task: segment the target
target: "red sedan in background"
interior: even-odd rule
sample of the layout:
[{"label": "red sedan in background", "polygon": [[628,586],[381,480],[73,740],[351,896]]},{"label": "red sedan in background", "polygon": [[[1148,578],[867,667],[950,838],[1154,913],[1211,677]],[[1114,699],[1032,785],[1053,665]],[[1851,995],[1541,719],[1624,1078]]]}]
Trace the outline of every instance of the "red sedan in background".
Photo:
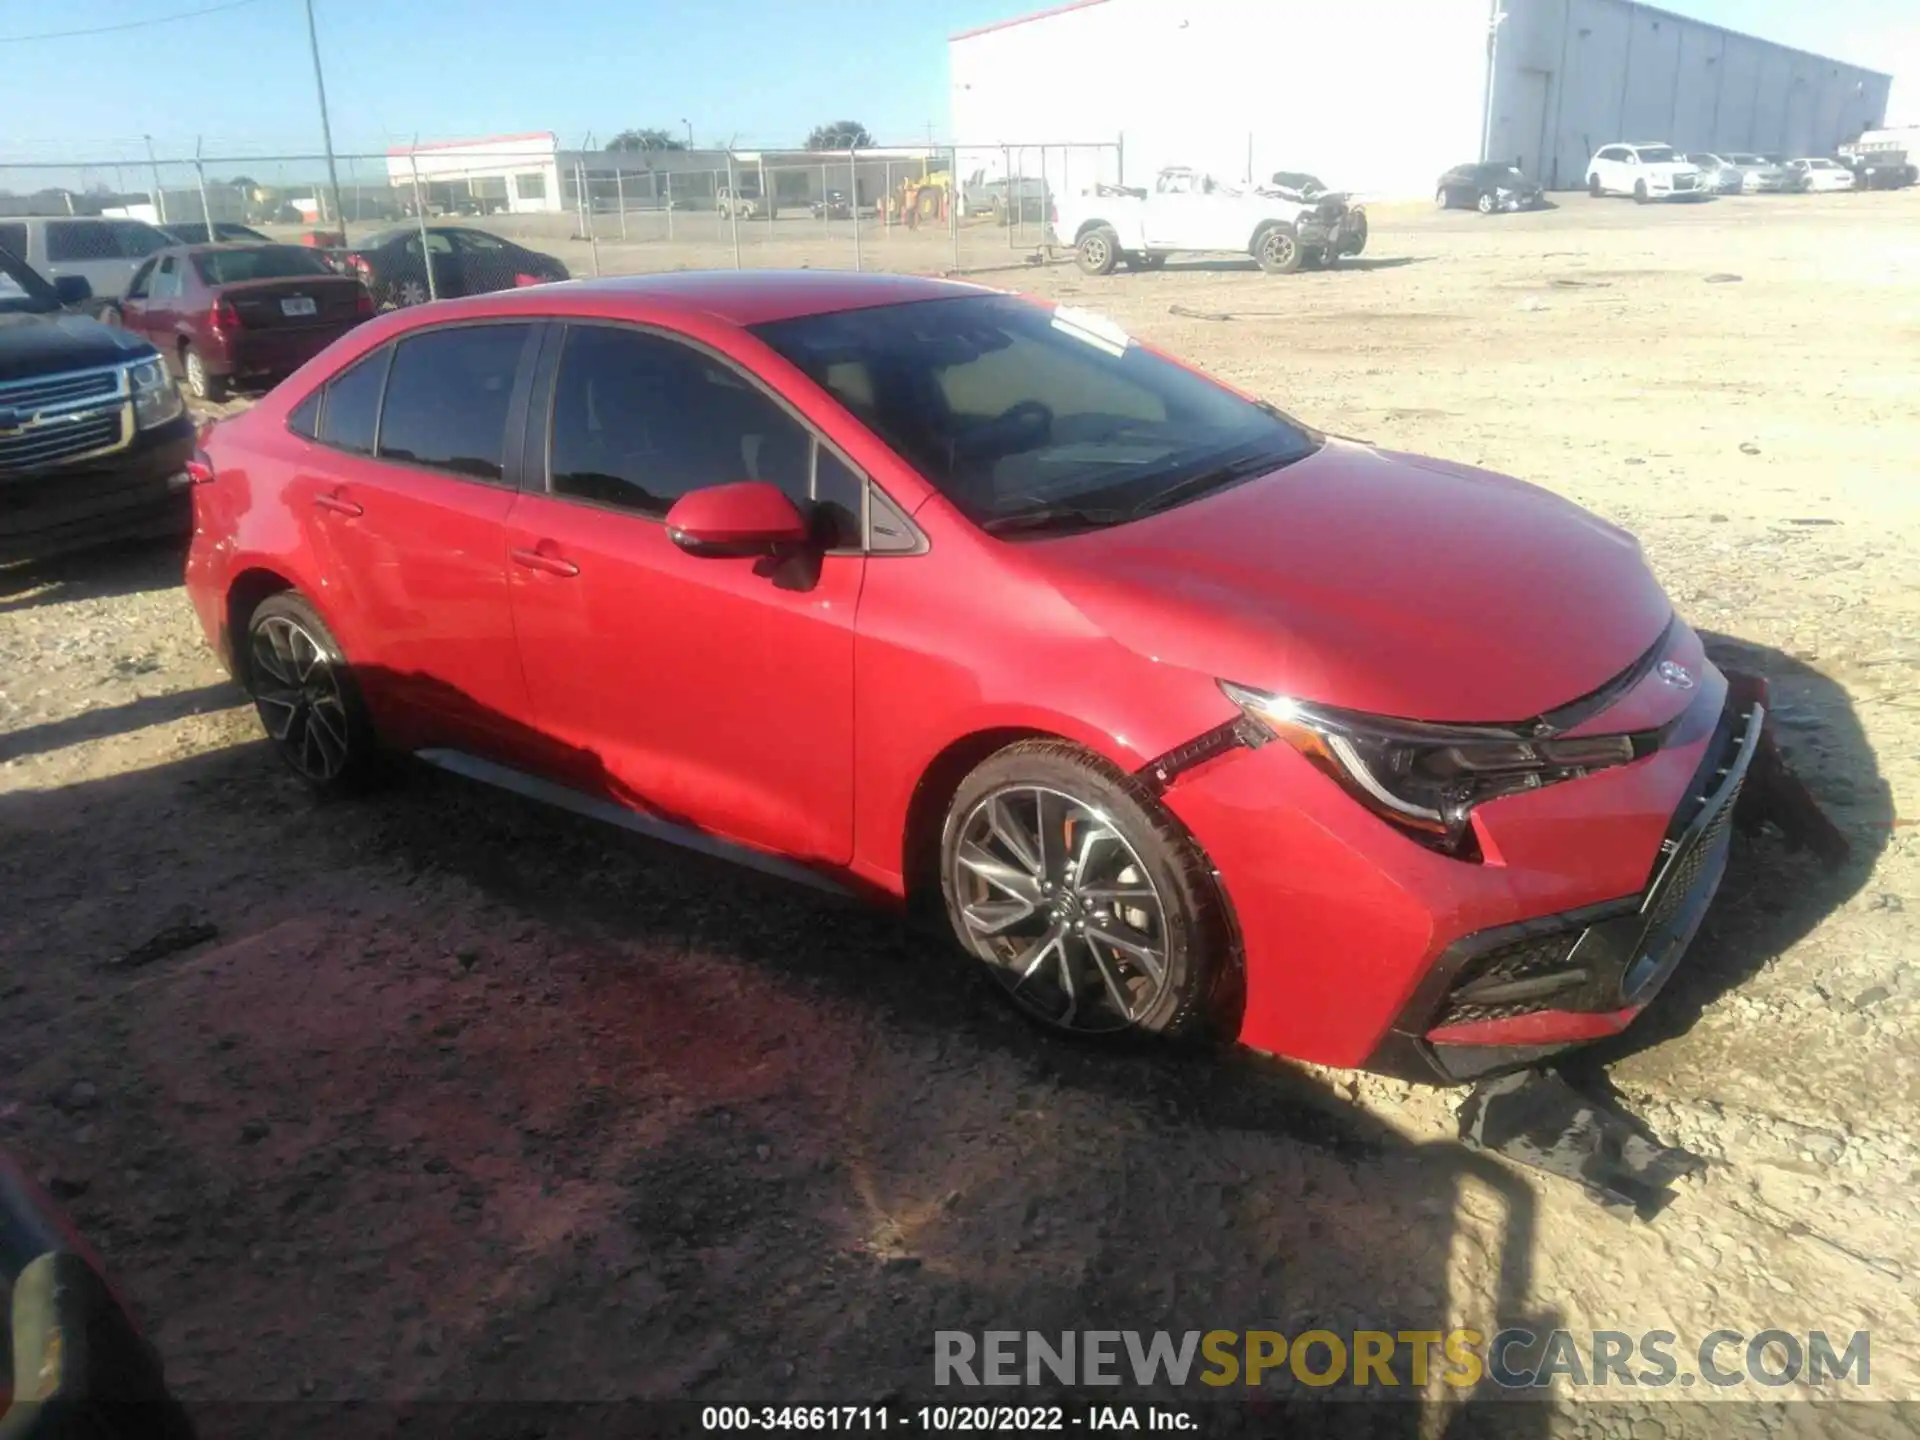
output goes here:
[{"label": "red sedan in background", "polygon": [[340,274],[313,250],[285,244],[186,245],[157,252],[134,274],[120,307],[124,326],[144,334],[168,360],[194,397],[218,401],[232,382],[243,378],[276,379],[297,369],[374,312],[373,298],[358,278]]},{"label": "red sedan in background", "polygon": [[1632,537],[1544,491],[1480,470],[1329,437],[1160,355],[1096,317],[959,284],[899,276],[752,272],[663,275],[496,294],[371,321],[205,442],[188,585],[205,632],[246,685],[284,758],[321,790],[358,783],[387,749],[772,869],[944,910],[955,940],[1036,1019],[1079,1032],[1220,1033],[1306,1060],[1461,1080],[1624,1028],[1678,963],[1724,872],[1731,812],[1765,718],[1757,682],[1728,681],[1673,612]]}]

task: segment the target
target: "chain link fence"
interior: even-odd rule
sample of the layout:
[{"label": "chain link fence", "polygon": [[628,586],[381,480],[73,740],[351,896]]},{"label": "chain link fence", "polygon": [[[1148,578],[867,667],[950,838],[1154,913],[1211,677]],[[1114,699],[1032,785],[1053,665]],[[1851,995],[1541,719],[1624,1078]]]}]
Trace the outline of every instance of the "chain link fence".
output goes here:
[{"label": "chain link fence", "polygon": [[[360,246],[382,231],[472,227],[558,259],[577,277],[712,268],[807,268],[969,274],[1023,267],[1049,259],[1047,223],[1057,197],[1122,179],[1118,142],[871,147],[847,151],[565,150],[543,136],[405,147],[376,154],[321,155],[149,158],[0,164],[0,226],[26,216],[117,218],[182,229],[188,239],[240,225],[280,241]],[[151,248],[154,237],[141,226],[48,227],[37,227],[43,253],[27,257],[54,273],[78,251]]]}]

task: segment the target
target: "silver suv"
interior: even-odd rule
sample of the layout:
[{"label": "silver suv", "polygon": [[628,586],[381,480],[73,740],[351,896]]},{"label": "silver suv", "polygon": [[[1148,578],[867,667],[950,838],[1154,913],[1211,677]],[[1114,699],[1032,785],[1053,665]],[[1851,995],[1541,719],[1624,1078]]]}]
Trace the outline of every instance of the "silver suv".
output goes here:
[{"label": "silver suv", "polygon": [[80,216],[0,217],[0,245],[44,276],[57,280],[64,276],[82,276],[88,281],[96,301],[109,302],[120,298],[138,265],[152,253],[178,243],[159,229],[136,219]]}]

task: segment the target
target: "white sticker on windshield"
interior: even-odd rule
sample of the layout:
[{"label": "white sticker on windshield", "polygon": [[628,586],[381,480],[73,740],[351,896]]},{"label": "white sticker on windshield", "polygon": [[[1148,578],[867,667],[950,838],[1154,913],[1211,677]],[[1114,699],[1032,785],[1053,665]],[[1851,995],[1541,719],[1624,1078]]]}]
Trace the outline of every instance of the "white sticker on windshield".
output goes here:
[{"label": "white sticker on windshield", "polygon": [[1053,313],[1052,321],[1053,328],[1117,357],[1123,355],[1132,342],[1130,336],[1112,321],[1096,313],[1070,306],[1057,306]]}]

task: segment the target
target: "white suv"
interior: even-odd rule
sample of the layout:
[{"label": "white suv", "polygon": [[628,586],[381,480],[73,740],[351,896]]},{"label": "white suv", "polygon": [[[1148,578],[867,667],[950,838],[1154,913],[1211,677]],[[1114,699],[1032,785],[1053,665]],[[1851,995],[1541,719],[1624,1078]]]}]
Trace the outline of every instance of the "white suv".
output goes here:
[{"label": "white suv", "polygon": [[1692,198],[1711,194],[1711,185],[1700,169],[1663,142],[1605,145],[1595,154],[1588,167],[1587,189],[1594,198],[1607,194],[1630,195],[1639,202],[1682,196]]}]

